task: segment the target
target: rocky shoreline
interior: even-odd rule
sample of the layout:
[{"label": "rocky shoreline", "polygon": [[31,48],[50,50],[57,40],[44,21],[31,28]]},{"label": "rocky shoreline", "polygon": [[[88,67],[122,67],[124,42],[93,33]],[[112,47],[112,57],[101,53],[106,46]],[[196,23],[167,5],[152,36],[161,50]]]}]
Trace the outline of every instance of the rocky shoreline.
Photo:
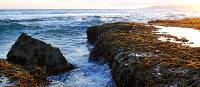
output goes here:
[{"label": "rocky shoreline", "polygon": [[[189,27],[199,29],[198,18],[194,19],[172,20],[160,20],[150,21],[147,25],[142,23],[126,22],[111,23],[95,26],[88,28],[87,33],[88,42],[94,46],[90,53],[90,59],[95,60],[102,60],[109,64],[111,70],[112,76],[115,82],[117,87],[166,87],[170,86],[187,87],[189,86],[194,87],[200,87],[200,48],[198,47],[193,48],[193,47],[182,45],[182,43],[175,43],[167,41],[165,42],[158,40],[159,37],[171,38],[177,41],[182,42],[187,42],[188,40],[184,38],[180,39],[175,36],[170,35],[166,34],[161,34],[158,32],[158,28],[151,26],[152,25],[170,26],[183,27]],[[15,86],[23,86],[44,87],[48,85],[48,76],[57,74],[71,70],[75,68],[72,64],[68,63],[59,49],[37,39],[35,39],[28,35],[24,33],[22,33],[9,52],[6,60],[0,59],[0,76],[10,77],[11,81],[15,82]],[[189,22],[185,22],[185,20],[192,20]]]},{"label": "rocky shoreline", "polygon": [[167,26],[168,27],[169,26],[174,27],[178,27],[193,28],[199,30],[200,30],[200,24],[199,26],[200,22],[200,18],[184,18],[186,19],[174,20],[167,20],[169,19],[163,20],[157,20],[149,21],[148,24],[152,25]]},{"label": "rocky shoreline", "polygon": [[[152,26],[147,25],[139,23],[124,22],[120,23],[113,23],[90,27],[87,31],[88,41],[89,43],[94,44],[94,48],[90,51],[90,59],[98,59],[103,60],[108,63],[110,67],[112,72],[112,76],[115,82],[117,87],[133,87],[137,86],[141,87],[150,87],[171,86],[186,87],[191,86],[196,87],[200,86],[200,61],[199,63],[200,55],[200,48],[194,48],[187,46],[183,45],[180,43],[164,42],[157,39],[164,36],[164,37],[173,38],[173,36],[162,34],[158,34],[157,31],[158,29]],[[174,39],[178,41],[178,40],[174,35]]]},{"label": "rocky shoreline", "polygon": [[49,75],[53,75],[65,72],[71,70],[75,68],[72,64],[68,63],[64,56],[63,55],[58,48],[54,47],[51,46],[51,45],[37,39],[35,39],[28,35],[24,33],[22,33],[17,40],[10,50],[7,55],[7,59],[5,60],[0,60],[0,75],[2,75],[11,78],[11,80],[15,82],[15,86],[26,87],[45,87],[48,83],[48,77]]},{"label": "rocky shoreline", "polygon": [[2,75],[10,78],[10,82],[14,82],[15,85],[13,86],[20,87],[45,87],[48,83],[48,78],[47,80],[48,75],[44,70],[44,69],[39,66],[35,65],[29,65],[23,66],[16,64],[11,63],[5,60],[0,60],[0,75]]}]

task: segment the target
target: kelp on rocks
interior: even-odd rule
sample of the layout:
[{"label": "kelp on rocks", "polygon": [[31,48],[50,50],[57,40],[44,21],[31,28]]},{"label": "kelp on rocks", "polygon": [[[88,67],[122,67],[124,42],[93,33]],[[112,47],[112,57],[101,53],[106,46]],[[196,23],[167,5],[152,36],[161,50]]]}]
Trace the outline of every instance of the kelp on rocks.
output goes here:
[{"label": "kelp on rocks", "polygon": [[[168,35],[160,34],[156,34],[157,28],[139,23],[132,23],[124,22],[122,23],[114,23],[97,26],[92,27],[87,30],[88,40],[95,45],[93,49],[90,54],[91,59],[98,59],[100,58],[108,62],[112,71],[112,75],[118,87],[124,87],[145,86],[147,87],[152,86],[193,86],[200,86],[200,48],[194,48],[177,43],[169,42],[170,41],[164,42],[157,39],[161,36],[172,38],[179,40],[175,37]],[[178,41],[186,41],[185,39]]]},{"label": "kelp on rocks", "polygon": [[47,84],[48,75],[53,75],[63,73],[63,72],[71,70],[75,68],[72,64],[68,63],[67,61],[59,49],[48,44],[40,40],[33,38],[30,36],[24,33],[23,32],[15,43],[11,48],[7,55],[7,59],[5,60],[0,60],[0,68],[1,72],[0,75],[6,75],[4,76],[9,77],[13,80],[16,81],[16,86],[25,87],[45,87]]},{"label": "kelp on rocks", "polygon": [[170,19],[162,20],[157,20],[149,21],[148,24],[153,25],[165,26],[178,27],[193,28],[199,30],[200,30],[200,18],[185,18],[187,19],[175,20],[168,20]]},{"label": "kelp on rocks", "polygon": [[13,64],[5,60],[0,60],[0,75],[3,75],[7,77],[11,78],[11,80],[15,82],[15,86],[24,87],[44,87],[46,86],[48,81],[47,80],[47,75],[45,71],[39,66],[35,65],[23,66],[21,66],[17,64]]}]

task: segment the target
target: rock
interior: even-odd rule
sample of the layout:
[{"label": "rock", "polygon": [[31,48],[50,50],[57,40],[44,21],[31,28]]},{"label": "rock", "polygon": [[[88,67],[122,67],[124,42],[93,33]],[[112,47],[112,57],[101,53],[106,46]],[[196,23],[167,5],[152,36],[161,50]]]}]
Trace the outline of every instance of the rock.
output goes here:
[{"label": "rock", "polygon": [[[141,24],[131,23],[117,23],[111,24],[106,24],[98,26],[91,27],[87,30],[88,38],[88,42],[92,43],[93,45],[95,42],[95,47],[91,50],[90,54],[90,58],[95,60],[99,58],[100,58],[110,64],[109,65],[111,69],[112,75],[112,77],[115,81],[117,87],[127,87],[142,86],[146,85],[147,80],[149,80],[144,76],[148,76],[149,78],[153,78],[151,74],[147,71],[143,71],[138,68],[139,66],[136,65],[139,63],[136,63],[144,58],[143,56],[139,57],[132,55],[134,56],[130,56],[130,55],[132,52],[132,51],[129,47],[128,48],[129,44],[125,44],[122,42],[127,41],[127,43],[131,43],[127,38],[123,38],[129,35],[123,32],[125,32],[129,33],[135,30],[135,29],[152,28],[152,27],[141,26]],[[131,42],[132,43],[138,43],[136,42]],[[134,26],[129,26],[132,25]],[[119,34],[121,33],[122,35]]]},{"label": "rock", "polygon": [[[100,35],[105,33],[106,32],[114,30],[112,29],[117,30],[134,30],[135,28],[136,27],[129,26],[125,26],[122,24],[128,24],[125,22],[121,23],[117,23],[109,24],[104,24],[101,26],[93,26],[88,28],[87,31],[87,38],[89,43],[94,44],[97,40]],[[136,26],[139,28],[145,27],[143,26]],[[134,22],[133,24],[135,24]]]},{"label": "rock", "polygon": [[0,75],[8,77],[9,79],[8,81],[15,84],[12,85],[15,87],[21,87],[22,81],[25,87],[29,87],[30,85],[34,87],[44,87],[48,84],[49,80],[48,82],[48,76],[46,72],[45,73],[44,69],[37,65],[31,65],[21,66],[17,64],[13,64],[5,60],[0,60]]},{"label": "rock", "polygon": [[40,67],[36,65],[29,65],[27,66],[23,66],[22,68],[29,72],[32,76],[33,75],[34,78],[39,81],[45,81],[49,78],[46,77],[48,77],[45,71],[43,71],[45,70]]},{"label": "rock", "polygon": [[22,33],[18,39],[12,47],[8,54],[7,55],[7,59],[9,62],[21,65],[38,65],[44,68],[45,70],[49,75],[61,73],[68,70],[71,70],[75,67],[71,64],[69,64],[63,55],[58,48],[54,47],[53,47],[49,44],[47,44],[44,42],[37,39],[31,38],[33,37],[26,35],[28,34]]},{"label": "rock", "polygon": [[174,20],[170,19],[158,20],[154,20],[148,21],[148,24],[151,25],[165,26],[172,27],[180,27],[191,28],[195,29],[200,30],[200,24],[199,26],[200,18],[198,17],[196,18],[191,18],[177,19],[172,19]]},{"label": "rock", "polygon": [[199,72],[200,68],[199,64],[200,48],[194,48],[182,45],[183,44],[168,42],[163,42],[158,40],[161,34],[156,34],[157,29],[152,26],[148,26],[136,23],[112,23],[110,24],[106,24],[98,26],[90,27],[87,32],[88,34],[88,42],[94,44],[94,48],[90,51],[90,58],[96,60],[100,60],[99,59],[103,60],[108,63],[111,70],[113,80],[115,81],[116,87],[160,87],[169,86],[188,87],[192,86],[193,87],[199,87],[200,83],[199,82],[199,77],[200,73]]}]

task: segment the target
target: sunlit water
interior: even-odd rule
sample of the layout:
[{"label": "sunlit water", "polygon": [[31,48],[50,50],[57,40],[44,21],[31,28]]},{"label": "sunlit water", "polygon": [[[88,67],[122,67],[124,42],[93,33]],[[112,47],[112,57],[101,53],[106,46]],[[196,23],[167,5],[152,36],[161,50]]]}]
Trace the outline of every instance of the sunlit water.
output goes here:
[{"label": "sunlit water", "polygon": [[[180,39],[181,38],[187,38],[185,39],[189,40],[187,44],[184,44],[192,47],[200,47],[200,39],[199,41],[200,34],[200,30],[192,29],[193,28],[188,28],[174,27],[167,27],[161,26],[157,26],[155,27],[160,28],[158,31],[158,32],[166,34],[170,34],[171,35],[176,36]],[[160,40],[165,40],[165,38],[160,38]]]},{"label": "sunlit water", "polygon": [[194,13],[184,11],[170,10],[165,11],[159,10],[154,11],[150,10],[138,10],[0,10],[0,58],[6,58],[6,55],[12,45],[16,40],[22,31],[23,32],[27,33],[35,38],[39,39],[51,44],[56,47],[60,48],[62,52],[68,61],[76,66],[76,69],[59,75],[48,77],[51,82],[49,86],[54,87],[70,87],[68,86],[75,87],[112,87],[114,83],[111,77],[110,70],[107,64],[102,63],[98,62],[95,62],[88,60],[89,56],[89,52],[92,46],[87,43],[86,32],[87,28],[91,26],[98,25],[105,23],[126,21],[128,22],[132,21],[139,22],[145,22],[145,24],[148,20],[159,19],[164,19],[168,18],[173,19],[179,19],[187,17],[194,17],[199,15],[199,13]]}]

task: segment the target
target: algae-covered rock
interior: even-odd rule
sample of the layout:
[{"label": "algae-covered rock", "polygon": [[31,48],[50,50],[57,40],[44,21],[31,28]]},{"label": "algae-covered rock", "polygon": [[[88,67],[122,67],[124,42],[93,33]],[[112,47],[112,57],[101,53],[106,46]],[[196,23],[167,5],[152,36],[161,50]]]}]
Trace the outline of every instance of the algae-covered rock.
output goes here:
[{"label": "algae-covered rock", "polygon": [[0,60],[0,76],[2,75],[7,77],[9,78],[9,82],[12,82],[13,84],[13,86],[20,87],[23,85],[25,87],[45,87],[48,83],[48,78],[47,74],[44,70],[44,69],[37,65],[31,65],[21,66],[17,64],[13,64],[5,60]]},{"label": "algae-covered rock", "polygon": [[[200,48],[194,48],[183,45],[180,43],[164,42],[157,40],[161,36],[165,36],[171,38],[173,36],[158,34],[156,28],[152,26],[147,26],[143,24],[137,23],[113,23],[109,24],[106,24],[98,26],[90,27],[87,32],[88,32],[88,42],[94,43],[94,47],[90,53],[90,59],[101,59],[108,63],[111,69],[113,79],[114,79],[117,87],[155,87],[174,86],[185,87],[192,86],[196,87],[200,86],[199,79],[200,74],[199,70],[200,68],[199,64]],[[175,37],[172,38],[176,39]]]},{"label": "algae-covered rock", "polygon": [[[93,26],[88,28],[86,33],[87,33],[88,42],[92,44],[94,44],[97,40],[100,35],[105,33],[106,32],[114,30],[129,30],[140,29],[145,27],[147,27],[142,25],[144,24],[139,24],[138,22],[137,26],[125,26],[130,23],[122,22],[124,23],[118,23],[108,24],[104,24],[101,26]],[[136,23],[131,23],[129,24],[133,25]]]},{"label": "algae-covered rock", "polygon": [[196,18],[188,18],[177,20],[178,19],[171,20],[167,19],[163,20],[153,20],[148,22],[149,25],[153,25],[166,26],[178,27],[193,28],[199,30],[200,30],[200,24],[199,26],[200,22],[200,18],[198,17]]},{"label": "algae-covered rock", "polygon": [[63,55],[58,48],[54,47],[53,47],[49,44],[47,44],[44,42],[37,39],[31,38],[33,37],[26,35],[28,34],[22,33],[18,39],[12,47],[11,49],[7,55],[7,60],[12,63],[23,65],[38,65],[43,67],[48,74],[55,74],[63,72],[69,70],[73,69],[75,67],[71,64],[69,64]]}]

